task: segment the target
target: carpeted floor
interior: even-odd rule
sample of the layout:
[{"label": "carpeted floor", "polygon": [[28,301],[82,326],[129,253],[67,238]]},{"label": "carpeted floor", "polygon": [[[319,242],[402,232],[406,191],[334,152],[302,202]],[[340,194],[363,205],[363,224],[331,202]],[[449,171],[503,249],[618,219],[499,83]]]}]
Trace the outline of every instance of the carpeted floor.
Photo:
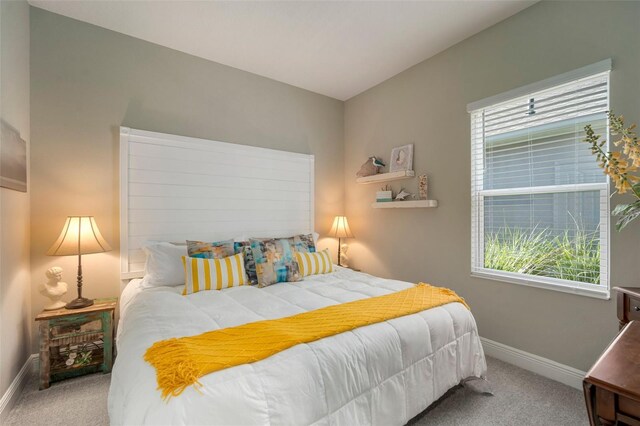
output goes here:
[{"label": "carpeted floor", "polygon": [[[580,391],[494,359],[488,358],[488,378],[495,396],[488,396],[472,391],[471,386],[456,388],[411,422],[411,426],[444,425],[472,425],[476,426],[513,425],[588,425],[583,397]],[[35,376],[30,380],[7,420],[6,426],[31,426],[108,425],[107,398],[110,375],[96,374],[53,384],[49,390],[38,391]]]},{"label": "carpeted floor", "polygon": [[38,390],[38,379],[36,374],[32,374],[16,404],[10,413],[4,426],[52,426],[109,425],[107,410],[107,398],[110,381],[110,374],[103,374],[97,373],[55,383],[48,389],[42,391]]},{"label": "carpeted floor", "polygon": [[489,396],[475,392],[471,389],[472,385],[455,389],[435,403],[410,424],[414,426],[440,425],[445,426],[481,425],[488,426],[534,425],[539,426],[556,425],[571,426],[578,425],[582,426],[589,425],[583,394],[578,390],[487,356],[488,371],[487,377],[495,395]]}]

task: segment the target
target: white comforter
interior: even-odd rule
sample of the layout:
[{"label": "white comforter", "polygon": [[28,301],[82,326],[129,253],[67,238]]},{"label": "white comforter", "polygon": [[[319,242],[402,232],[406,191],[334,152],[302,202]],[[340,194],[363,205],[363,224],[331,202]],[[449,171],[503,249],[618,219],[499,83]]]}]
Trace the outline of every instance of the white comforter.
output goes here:
[{"label": "white comforter", "polygon": [[180,295],[180,288],[163,287],[139,291],[139,287],[125,290],[118,336],[118,356],[113,370],[109,399],[109,415],[112,424],[264,425],[269,424],[403,425],[464,378],[485,376],[486,365],[474,318],[463,305],[454,303],[415,314],[368,326],[310,343],[296,346],[259,362],[231,368],[202,377],[199,391],[191,387],[178,397],[163,402],[156,387],[155,369],[143,360],[143,354],[154,342],[173,337],[192,335],[260,320],[284,317],[330,305],[386,294],[408,288],[410,283],[378,278],[339,267],[337,272],[305,278],[302,282],[277,284],[266,288],[242,287],[219,291],[200,292],[186,297]]}]

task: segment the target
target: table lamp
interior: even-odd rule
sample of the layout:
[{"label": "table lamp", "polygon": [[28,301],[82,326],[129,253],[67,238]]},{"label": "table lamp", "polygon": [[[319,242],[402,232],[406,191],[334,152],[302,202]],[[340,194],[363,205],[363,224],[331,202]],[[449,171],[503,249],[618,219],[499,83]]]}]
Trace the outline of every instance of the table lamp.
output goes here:
[{"label": "table lamp", "polygon": [[335,216],[333,224],[329,232],[329,237],[339,238],[338,249],[338,266],[342,266],[341,263],[341,238],[353,238],[354,236],[350,229],[346,216]]},{"label": "table lamp", "polygon": [[102,236],[98,228],[93,216],[68,216],[59,237],[47,252],[47,255],[57,256],[78,255],[77,287],[78,297],[68,303],[65,307],[68,309],[77,309],[93,305],[93,300],[82,297],[82,273],[81,256],[84,254],[91,254],[109,251],[112,249]]}]

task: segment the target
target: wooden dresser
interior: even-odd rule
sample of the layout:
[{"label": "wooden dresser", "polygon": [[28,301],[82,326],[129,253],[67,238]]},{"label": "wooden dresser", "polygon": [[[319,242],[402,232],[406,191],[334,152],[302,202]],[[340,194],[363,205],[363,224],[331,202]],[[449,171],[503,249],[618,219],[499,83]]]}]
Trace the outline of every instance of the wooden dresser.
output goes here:
[{"label": "wooden dresser", "polygon": [[591,425],[609,425],[622,424],[640,426],[640,321],[630,321],[622,330],[586,375],[583,384],[588,413]]},{"label": "wooden dresser", "polygon": [[636,287],[615,287],[613,290],[617,292],[617,314],[620,330],[629,322],[633,320],[640,320],[640,288]]}]

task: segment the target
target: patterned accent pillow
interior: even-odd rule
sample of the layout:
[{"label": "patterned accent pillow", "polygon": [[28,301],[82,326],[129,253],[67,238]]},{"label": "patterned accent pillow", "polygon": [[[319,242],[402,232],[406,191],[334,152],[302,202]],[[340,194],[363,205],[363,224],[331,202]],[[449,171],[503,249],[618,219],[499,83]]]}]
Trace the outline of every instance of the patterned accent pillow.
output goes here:
[{"label": "patterned accent pillow", "polygon": [[185,276],[185,287],[182,294],[184,295],[211,290],[220,290],[227,288],[245,285],[247,284],[247,279],[244,267],[243,254],[241,253],[220,259],[212,259],[182,256],[182,261],[184,266]]},{"label": "patterned accent pillow", "polygon": [[244,264],[250,285],[256,285],[258,282],[256,270],[256,264],[250,242],[248,241],[243,241],[237,242],[237,240],[234,244],[234,250],[236,254],[243,253],[244,259]]},{"label": "patterned accent pillow", "polygon": [[324,274],[333,272],[333,265],[327,248],[320,252],[311,253],[307,252],[296,252],[295,254],[302,276],[306,276],[318,274]]},{"label": "patterned accent pillow", "polygon": [[233,240],[229,240],[214,242],[191,241],[187,240],[187,252],[189,257],[211,259],[219,259],[234,255],[235,253]]},{"label": "patterned accent pillow", "polygon": [[293,244],[293,240],[288,238],[281,239],[250,239],[251,247],[256,265],[257,278],[259,287],[265,287],[280,282],[290,282],[299,281],[303,278],[300,273],[298,264],[295,258],[295,248]]},{"label": "patterned accent pillow", "polygon": [[289,238],[293,246],[295,251],[300,252],[305,252],[312,253],[316,252],[315,242],[314,241],[313,234],[301,234]]}]

